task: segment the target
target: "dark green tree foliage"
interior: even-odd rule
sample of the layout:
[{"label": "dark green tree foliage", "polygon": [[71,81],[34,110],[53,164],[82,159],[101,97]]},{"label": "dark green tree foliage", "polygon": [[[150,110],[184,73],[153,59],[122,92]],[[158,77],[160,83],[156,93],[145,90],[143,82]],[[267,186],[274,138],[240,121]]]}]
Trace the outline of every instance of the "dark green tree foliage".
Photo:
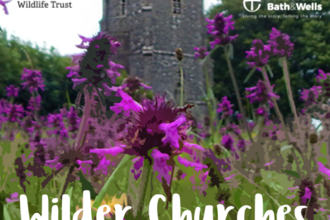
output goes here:
[{"label": "dark green tree foliage", "polygon": [[[66,94],[68,93],[71,102],[74,102],[77,93],[72,89],[73,85],[70,79],[65,76],[70,72],[64,68],[70,66],[71,58],[61,56],[53,47],[49,50],[37,46],[33,46],[31,42],[22,42],[19,38],[15,37],[9,40],[5,31],[0,34],[0,98],[6,98],[6,90],[4,88],[12,84],[18,87],[21,83],[21,74],[24,68],[41,70],[44,79],[45,88],[45,92],[39,91],[42,98],[41,116],[42,115],[53,112],[64,106],[62,105],[68,102]],[[31,96],[28,90],[24,90],[20,87],[19,97],[14,102],[21,103],[26,107]],[[26,55],[27,53],[32,63],[33,69]]]},{"label": "dark green tree foliage", "polygon": [[[243,15],[310,15],[316,14],[318,12],[308,11],[268,11],[264,0],[261,7],[256,13],[249,13],[244,9],[242,0],[222,0],[222,4],[215,6],[208,11],[207,16],[212,19],[216,13],[224,12],[227,16],[231,14],[233,15],[235,30],[231,31],[231,35],[240,34],[234,44],[234,55],[232,62],[242,97],[245,97],[244,92],[246,87],[250,87],[255,86],[258,79],[263,79],[260,71],[256,71],[246,84],[244,81],[250,71],[246,62],[246,51],[250,50],[253,39],[261,39],[266,45],[269,38],[269,34],[273,27],[290,36],[290,41],[295,44],[293,54],[288,60],[292,90],[295,102],[298,109],[303,108],[303,103],[300,97],[300,92],[303,88],[307,89],[316,84],[315,76],[317,75],[318,69],[322,69],[326,72],[330,72],[330,18],[329,14],[330,8],[330,2],[325,0],[305,1],[299,1],[299,3],[309,3],[316,2],[323,5],[321,13],[322,18],[258,18],[244,18]],[[214,92],[218,100],[225,96],[234,103],[235,110],[238,110],[238,105],[224,56],[223,48],[218,48],[211,57],[215,60],[214,65]],[[276,85],[274,91],[281,96],[279,102],[279,106],[283,114],[287,117],[290,113],[290,107],[285,87],[282,69],[278,64],[278,59],[274,57],[269,61],[274,77],[270,79],[271,83]],[[283,0],[275,0],[271,3],[284,3]],[[246,99],[242,102],[246,107]],[[284,1],[287,3],[291,3],[291,1]]]}]

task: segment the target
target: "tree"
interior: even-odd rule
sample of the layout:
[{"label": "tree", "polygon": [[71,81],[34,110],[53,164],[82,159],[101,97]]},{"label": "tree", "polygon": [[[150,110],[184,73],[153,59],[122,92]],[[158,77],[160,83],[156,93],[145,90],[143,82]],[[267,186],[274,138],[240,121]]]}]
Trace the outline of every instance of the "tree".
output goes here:
[{"label": "tree", "polygon": [[[21,74],[24,68],[41,70],[44,79],[45,88],[45,92],[39,91],[42,98],[41,116],[63,107],[63,104],[68,102],[67,92],[71,101],[73,103],[77,93],[72,89],[73,85],[70,79],[65,76],[70,72],[64,68],[71,65],[71,58],[61,56],[53,47],[49,50],[43,48],[35,47],[29,42],[24,42],[14,36],[10,41],[5,30],[0,36],[0,98],[6,98],[6,94],[5,87],[6,87],[12,84],[18,87],[21,83]],[[23,90],[21,86],[21,88],[16,102],[21,103],[26,107],[31,96],[27,90]],[[28,57],[30,58],[31,62],[29,62]]]},{"label": "tree", "polygon": [[[268,11],[264,3],[259,11],[254,13],[250,13],[245,11],[242,0],[222,0],[221,4],[215,6],[208,11],[207,16],[212,19],[216,13],[224,12],[227,16],[232,14],[235,22],[235,30],[231,31],[231,35],[240,34],[234,44],[234,57],[232,61],[242,97],[244,93],[245,88],[255,86],[258,79],[262,79],[261,73],[256,71],[246,84],[244,81],[250,71],[245,59],[246,51],[250,50],[252,43],[254,39],[261,39],[266,45],[269,38],[269,34],[273,27],[290,36],[290,41],[296,45],[292,55],[289,60],[290,67],[290,77],[294,99],[298,109],[303,107],[300,97],[300,91],[304,88],[308,89],[316,83],[315,77],[318,69],[322,69],[326,72],[330,72],[329,60],[330,56],[330,26],[329,19],[330,2],[323,0],[318,1],[318,4],[322,4],[322,9],[323,15],[322,19],[310,18],[253,18],[242,17],[248,15],[293,15],[314,15],[318,12],[306,11]],[[227,66],[223,54],[223,50],[220,48],[213,53],[214,65],[214,92],[217,98],[221,100],[221,97],[226,96],[235,104],[234,108],[238,111],[238,107],[234,91],[231,85],[231,81]],[[274,91],[281,96],[279,103],[282,114],[286,116],[290,114],[290,107],[285,88],[282,70],[279,66],[277,58],[271,58],[269,62],[275,77],[270,78],[272,84],[276,84]],[[272,3],[283,3],[283,1],[275,0]],[[313,1],[302,1],[305,3],[310,3]]]}]

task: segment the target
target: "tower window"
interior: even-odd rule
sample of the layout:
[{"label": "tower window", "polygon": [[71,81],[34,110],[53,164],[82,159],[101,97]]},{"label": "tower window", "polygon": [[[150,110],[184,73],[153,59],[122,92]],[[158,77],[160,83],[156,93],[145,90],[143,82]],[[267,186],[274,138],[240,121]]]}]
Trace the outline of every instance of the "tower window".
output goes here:
[{"label": "tower window", "polygon": [[127,0],[120,0],[120,14],[121,16],[125,16],[126,14],[126,5],[127,1],[126,3]]},{"label": "tower window", "polygon": [[172,0],[173,4],[173,14],[182,14],[182,0]]}]

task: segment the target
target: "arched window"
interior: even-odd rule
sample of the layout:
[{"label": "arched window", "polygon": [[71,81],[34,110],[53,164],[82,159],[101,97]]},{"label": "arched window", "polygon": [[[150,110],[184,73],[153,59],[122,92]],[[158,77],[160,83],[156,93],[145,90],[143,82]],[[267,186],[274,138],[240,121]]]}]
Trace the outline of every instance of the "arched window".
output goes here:
[{"label": "arched window", "polygon": [[182,0],[172,0],[173,8],[173,14],[182,14]]}]

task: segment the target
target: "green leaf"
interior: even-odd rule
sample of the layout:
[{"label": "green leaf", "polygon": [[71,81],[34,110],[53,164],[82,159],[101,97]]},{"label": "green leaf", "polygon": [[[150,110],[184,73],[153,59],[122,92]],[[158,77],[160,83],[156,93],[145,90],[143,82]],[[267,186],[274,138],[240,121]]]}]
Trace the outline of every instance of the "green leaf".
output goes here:
[{"label": "green leaf", "polygon": [[7,220],[11,220],[11,218],[8,211],[7,206],[8,205],[4,205],[4,219]]},{"label": "green leaf", "polygon": [[131,164],[130,156],[129,155],[125,155],[124,157],[111,175],[95,199],[93,206],[95,208],[99,208],[99,207],[101,204],[107,193],[109,193],[109,192],[115,183],[116,177],[124,175],[123,174],[122,170],[128,165],[130,166]]},{"label": "green leaf", "polygon": [[82,184],[82,191],[88,190],[89,192],[90,190],[91,195],[91,199],[94,200],[96,198],[97,194],[95,192],[93,187],[91,183],[87,180],[86,179],[83,175],[81,171],[80,171],[76,174],[79,176],[80,180],[80,181]]},{"label": "green leaf", "polygon": [[256,69],[256,67],[254,67],[249,73],[245,80],[244,81],[245,84],[251,77],[255,71]]},{"label": "green leaf", "polygon": [[269,66],[267,63],[266,68],[269,73],[271,78],[275,77],[274,76],[274,75],[270,66]]},{"label": "green leaf", "polygon": [[263,213],[265,214],[267,210],[268,202],[269,204],[269,199],[267,200],[263,203]]},{"label": "green leaf", "polygon": [[318,184],[322,179],[322,175],[318,175],[315,181],[315,184]]},{"label": "green leaf", "polygon": [[300,177],[299,173],[296,172],[291,170],[280,170],[283,172],[287,174],[297,178],[300,179]]},{"label": "green leaf", "polygon": [[240,199],[243,192],[244,191],[240,189],[236,189],[239,191],[235,193],[234,196],[235,205],[238,205],[236,206],[241,207],[241,203]]},{"label": "green leaf", "polygon": [[292,145],[286,145],[282,147],[281,150],[282,151],[284,151],[288,149],[292,148]]}]

